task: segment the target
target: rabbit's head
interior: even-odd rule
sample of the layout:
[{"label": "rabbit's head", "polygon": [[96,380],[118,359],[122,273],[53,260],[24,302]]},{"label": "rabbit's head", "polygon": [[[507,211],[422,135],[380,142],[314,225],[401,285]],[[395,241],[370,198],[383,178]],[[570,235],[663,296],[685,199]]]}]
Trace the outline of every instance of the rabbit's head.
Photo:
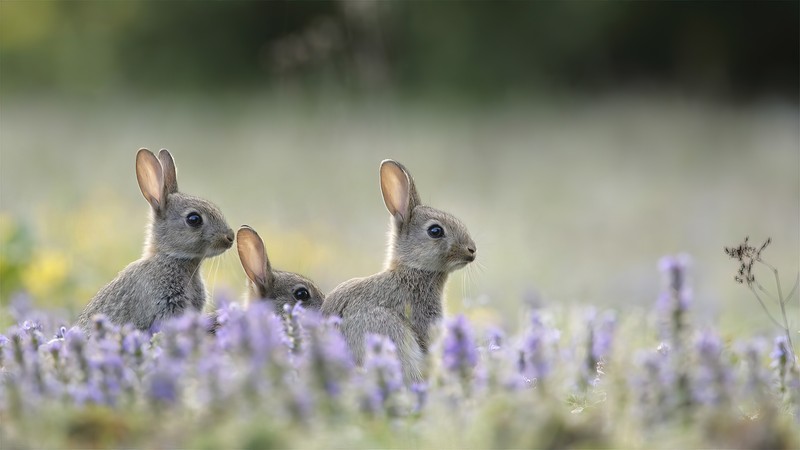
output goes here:
[{"label": "rabbit's head", "polygon": [[149,255],[162,254],[181,259],[200,259],[221,254],[232,246],[234,237],[233,231],[227,224],[222,212],[213,204],[205,200],[179,192],[176,175],[176,168],[173,158],[166,149],[162,149],[157,157],[147,149],[139,149],[136,160],[136,170],[139,186],[145,198],[151,206],[151,218],[145,252]]},{"label": "rabbit's head", "polygon": [[384,202],[391,216],[391,224],[387,263],[388,269],[400,265],[422,270],[448,273],[465,266],[476,259],[476,247],[465,225],[455,217],[440,210],[422,205],[412,177],[402,164],[391,160],[383,160],[380,169],[380,181]]},{"label": "rabbit's head", "polygon": [[293,306],[300,301],[305,308],[312,309],[320,309],[324,299],[324,295],[318,287],[310,280],[296,273],[274,270],[267,255],[263,241],[257,233],[247,225],[243,225],[237,232],[237,247],[241,263],[248,279],[248,301],[266,300],[274,301],[276,307],[281,307],[286,304]]}]

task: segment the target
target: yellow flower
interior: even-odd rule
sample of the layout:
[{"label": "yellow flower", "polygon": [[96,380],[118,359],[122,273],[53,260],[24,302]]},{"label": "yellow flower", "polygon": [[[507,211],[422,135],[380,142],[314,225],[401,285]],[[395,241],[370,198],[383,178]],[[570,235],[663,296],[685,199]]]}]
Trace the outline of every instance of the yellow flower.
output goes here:
[{"label": "yellow flower", "polygon": [[53,293],[56,289],[60,288],[65,281],[69,272],[70,261],[65,254],[54,250],[40,250],[34,254],[30,264],[24,268],[21,276],[23,284],[27,291],[37,298],[44,298]]}]

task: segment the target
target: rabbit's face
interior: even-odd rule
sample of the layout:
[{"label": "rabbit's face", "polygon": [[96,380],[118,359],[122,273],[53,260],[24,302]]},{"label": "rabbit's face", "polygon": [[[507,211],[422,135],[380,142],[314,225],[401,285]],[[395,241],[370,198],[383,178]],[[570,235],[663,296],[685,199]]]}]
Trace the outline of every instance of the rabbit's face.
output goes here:
[{"label": "rabbit's face", "polygon": [[322,291],[310,280],[296,273],[281,271],[274,271],[269,287],[262,284],[257,285],[251,282],[251,298],[262,300],[267,299],[275,304],[278,310],[282,310],[283,305],[288,305],[292,307],[299,302],[307,309],[313,309],[317,310],[321,308],[324,298]]},{"label": "rabbit's face", "polygon": [[419,205],[412,210],[410,220],[405,223],[396,235],[394,246],[394,257],[398,263],[411,267],[424,270],[448,273],[461,268],[475,260],[476,256],[476,247],[465,225],[455,217],[442,211],[429,207]]},{"label": "rabbit's face", "polygon": [[155,214],[152,232],[155,243],[161,252],[180,258],[203,258],[217,256],[231,247],[234,239],[234,234],[219,209],[214,205],[206,200],[180,193],[172,193],[167,196],[166,209],[162,214]]},{"label": "rabbit's face", "polygon": [[199,259],[219,255],[232,246],[234,238],[233,232],[227,224],[220,210],[213,204],[208,201],[178,192],[176,168],[172,156],[166,149],[162,149],[157,157],[147,149],[139,149],[136,160],[136,172],[139,185],[143,195],[151,206],[151,217],[145,250],[146,254],[161,254],[183,259]]},{"label": "rabbit's face", "polygon": [[413,179],[403,165],[393,160],[383,160],[380,169],[380,185],[385,205],[392,218],[388,254],[387,267],[402,265],[422,270],[448,273],[465,266],[476,259],[476,246],[464,224],[451,215],[439,210],[422,205]]},{"label": "rabbit's face", "polygon": [[264,245],[263,241],[255,230],[245,225],[240,228],[237,233],[237,247],[241,263],[247,277],[249,289],[248,296],[249,301],[265,300],[273,302],[279,311],[283,311],[282,307],[287,304],[293,306],[299,302],[307,309],[320,309],[324,299],[324,295],[314,283],[297,273],[273,270]]}]

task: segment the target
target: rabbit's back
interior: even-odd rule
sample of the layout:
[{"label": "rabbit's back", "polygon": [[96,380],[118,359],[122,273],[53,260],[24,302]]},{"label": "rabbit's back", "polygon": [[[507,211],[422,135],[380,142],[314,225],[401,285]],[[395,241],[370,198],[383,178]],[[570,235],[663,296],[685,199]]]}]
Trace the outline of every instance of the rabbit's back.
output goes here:
[{"label": "rabbit's back", "polygon": [[394,344],[403,369],[405,379],[410,382],[417,382],[422,380],[422,368],[424,360],[424,356],[419,346],[415,335],[406,318],[396,310],[380,306],[374,306],[367,310],[361,310],[359,314],[354,314],[342,319],[340,328],[357,364],[361,365],[364,361],[366,338],[368,334],[382,335],[388,337]]},{"label": "rabbit's back", "polygon": [[199,273],[199,261],[194,267],[167,257],[154,256],[136,261],[127,266],[118,276],[96,294],[80,317],[78,323],[84,330],[88,330],[92,316],[103,313],[114,324],[132,323],[138,329],[149,329],[154,323],[179,315],[188,309],[201,310],[204,304],[206,296],[205,288]]},{"label": "rabbit's back", "polygon": [[377,334],[389,337],[395,345],[407,379],[411,381],[420,381],[423,356],[416,335],[404,311],[408,302],[403,293],[403,287],[398,283],[394,274],[390,272],[382,272],[369,277],[352,279],[337,286],[326,298],[322,307],[323,314],[327,316],[335,315],[341,317],[341,330],[358,365],[363,362],[367,334]]}]

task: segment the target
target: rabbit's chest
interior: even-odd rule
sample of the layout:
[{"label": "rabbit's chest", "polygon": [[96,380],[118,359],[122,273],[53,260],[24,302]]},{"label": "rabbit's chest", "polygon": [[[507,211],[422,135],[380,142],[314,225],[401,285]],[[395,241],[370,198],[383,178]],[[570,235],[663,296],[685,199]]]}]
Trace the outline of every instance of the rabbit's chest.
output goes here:
[{"label": "rabbit's chest", "polygon": [[201,280],[191,280],[187,286],[175,285],[171,285],[165,286],[161,293],[160,298],[165,310],[169,313],[174,314],[179,314],[188,309],[201,310],[204,304],[205,295]]},{"label": "rabbit's chest", "polygon": [[163,317],[169,317],[178,315],[189,309],[201,310],[205,301],[205,290],[201,279],[193,273],[181,273],[184,271],[174,268],[168,268],[169,270],[165,271],[168,275],[157,284],[153,297],[157,300],[157,315]]}]

